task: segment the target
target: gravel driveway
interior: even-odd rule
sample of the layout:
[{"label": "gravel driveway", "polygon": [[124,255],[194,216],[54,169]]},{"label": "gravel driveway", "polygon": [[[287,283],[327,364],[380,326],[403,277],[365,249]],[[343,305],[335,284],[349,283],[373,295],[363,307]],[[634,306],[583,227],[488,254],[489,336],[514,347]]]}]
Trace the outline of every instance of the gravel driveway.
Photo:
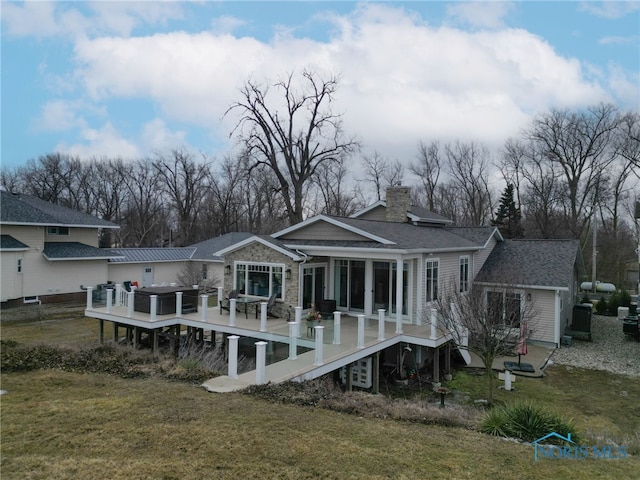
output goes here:
[{"label": "gravel driveway", "polygon": [[568,365],[598,370],[603,370],[636,377],[640,377],[640,342],[624,335],[622,329],[622,321],[614,317],[594,315],[592,319],[592,342],[573,339],[572,346],[556,349],[551,358],[551,362],[558,364]]}]

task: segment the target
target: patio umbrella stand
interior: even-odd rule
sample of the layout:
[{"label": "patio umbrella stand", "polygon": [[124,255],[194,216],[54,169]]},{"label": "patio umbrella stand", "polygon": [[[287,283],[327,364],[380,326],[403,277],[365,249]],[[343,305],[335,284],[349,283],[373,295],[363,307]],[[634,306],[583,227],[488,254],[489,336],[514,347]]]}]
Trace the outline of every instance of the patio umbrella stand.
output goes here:
[{"label": "patio umbrella stand", "polygon": [[526,338],[527,326],[526,322],[523,322],[521,326],[519,338],[516,351],[518,355],[518,362],[504,361],[505,370],[526,372],[531,373],[535,372],[534,368],[531,364],[527,363],[521,363],[521,355],[527,355],[528,351]]}]

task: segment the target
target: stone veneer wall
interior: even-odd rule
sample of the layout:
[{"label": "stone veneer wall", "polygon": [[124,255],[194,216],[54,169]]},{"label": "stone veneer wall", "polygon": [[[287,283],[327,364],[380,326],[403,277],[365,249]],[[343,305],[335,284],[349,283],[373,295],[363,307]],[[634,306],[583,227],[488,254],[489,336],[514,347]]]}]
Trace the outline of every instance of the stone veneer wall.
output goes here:
[{"label": "stone veneer wall", "polygon": [[[290,309],[291,320],[293,320],[294,312],[294,308],[297,304],[298,274],[298,264],[289,257],[258,242],[254,242],[244,247],[234,251],[226,255],[224,265],[231,265],[232,269],[232,273],[226,274],[225,272],[223,283],[225,297],[234,288],[233,284],[233,266],[236,261],[246,262],[269,263],[277,263],[284,264],[283,280],[284,292],[285,296],[284,301],[278,299],[273,311],[276,316],[286,319]],[[287,281],[286,274],[287,269],[291,269],[291,279]]]},{"label": "stone veneer wall", "polygon": [[393,222],[403,223],[407,222],[407,213],[410,209],[410,187],[406,186],[387,187],[386,194],[386,221]]}]

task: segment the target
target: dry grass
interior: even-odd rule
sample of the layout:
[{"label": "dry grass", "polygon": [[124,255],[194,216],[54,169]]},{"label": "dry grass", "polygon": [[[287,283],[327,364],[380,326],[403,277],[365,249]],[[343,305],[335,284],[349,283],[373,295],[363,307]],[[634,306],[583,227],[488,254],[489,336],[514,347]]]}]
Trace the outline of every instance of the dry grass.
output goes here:
[{"label": "dry grass", "polygon": [[[1,374],[1,388],[9,392],[1,397],[2,442],[0,463],[2,479],[79,479],[86,480],[119,479],[288,478],[305,479],[386,479],[449,478],[453,479],[636,478],[640,463],[638,455],[621,460],[545,460],[534,463],[532,446],[494,438],[466,428],[431,425],[435,422],[467,427],[475,422],[474,410],[455,407],[440,409],[403,399],[393,399],[356,393],[340,396],[325,385],[315,385],[310,393],[283,386],[277,403],[266,388],[257,395],[206,393],[203,389],[157,377],[128,379],[101,373],[88,374],[48,370]],[[499,392],[498,401],[527,395],[575,419],[579,427],[595,438],[602,433],[604,445],[615,436],[621,442],[638,440],[640,385],[628,385],[625,378],[601,372],[593,374],[554,367],[546,379],[518,379],[516,392]],[[3,312],[1,338],[31,345],[45,342],[68,347],[96,345],[98,321],[67,317],[9,321]],[[447,405],[474,400],[474,388],[484,393],[484,379],[462,374],[453,380],[459,392],[447,399]]]},{"label": "dry grass", "polygon": [[54,371],[39,371],[26,373],[2,375],[2,387],[10,392],[2,397],[2,479],[80,479],[84,480],[145,479],[258,478],[334,479],[431,478],[512,478],[516,471],[518,478],[633,478],[640,466],[637,459],[614,461],[543,461],[533,464],[531,446],[492,438],[474,431],[346,415],[322,409],[270,403],[258,398],[240,394],[213,395],[201,389],[156,379],[122,379],[104,374],[83,374]]}]

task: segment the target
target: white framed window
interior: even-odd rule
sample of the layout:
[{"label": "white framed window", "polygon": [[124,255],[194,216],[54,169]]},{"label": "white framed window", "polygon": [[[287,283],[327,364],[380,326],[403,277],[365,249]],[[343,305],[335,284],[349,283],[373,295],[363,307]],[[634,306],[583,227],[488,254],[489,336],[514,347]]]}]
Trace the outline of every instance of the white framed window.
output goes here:
[{"label": "white framed window", "polygon": [[23,258],[18,258],[17,261],[16,266],[16,270],[18,274],[22,274],[23,272]]},{"label": "white framed window", "polygon": [[283,280],[284,264],[241,262],[236,262],[234,266],[235,289],[241,294],[268,298],[274,294],[280,299],[284,300]]},{"label": "white framed window", "polygon": [[429,259],[425,261],[425,300],[429,302],[437,300],[438,296],[439,270],[439,259]]},{"label": "white framed window", "polygon": [[51,226],[47,227],[47,235],[52,236],[68,236],[69,234],[69,227],[55,226]]},{"label": "white framed window", "polygon": [[459,262],[459,292],[464,293],[468,292],[469,288],[469,256],[461,256]]}]

